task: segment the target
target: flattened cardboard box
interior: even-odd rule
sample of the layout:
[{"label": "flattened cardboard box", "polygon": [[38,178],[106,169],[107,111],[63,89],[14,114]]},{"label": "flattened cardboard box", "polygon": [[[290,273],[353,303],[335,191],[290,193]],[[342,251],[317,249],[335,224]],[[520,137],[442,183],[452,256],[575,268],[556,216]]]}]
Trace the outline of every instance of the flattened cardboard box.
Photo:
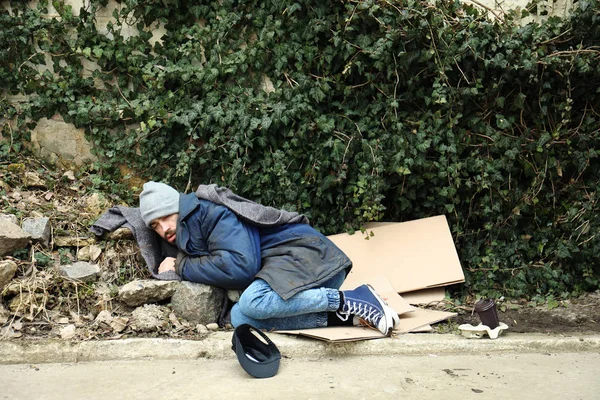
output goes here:
[{"label": "flattened cardboard box", "polygon": [[[454,313],[423,309],[417,308],[409,304],[399,295],[395,292],[390,283],[386,278],[380,275],[372,278],[364,282],[370,284],[375,290],[386,302],[391,307],[397,312],[400,317],[400,325],[394,330],[394,334],[413,332],[425,332],[431,329],[430,325],[457,315]],[[334,327],[330,327],[296,330],[287,330],[275,331],[275,333],[299,335],[330,342],[342,342],[384,338],[385,336],[376,329],[368,327],[345,327],[338,326]]]},{"label": "flattened cardboard box", "polygon": [[439,302],[445,299],[445,287],[436,287],[432,288],[424,289],[414,291],[406,292],[401,292],[400,294],[402,298],[412,305],[424,304],[427,305],[427,304]]},{"label": "flattened cardboard box", "polygon": [[397,293],[409,292],[464,282],[464,275],[445,215],[441,215],[402,223],[393,223],[371,224],[365,233],[357,232],[353,235],[341,234],[327,236],[353,261],[353,268],[341,289],[351,289],[363,283],[370,277],[382,275],[388,279]]},{"label": "flattened cardboard box", "polygon": [[[421,304],[428,304],[438,302],[444,300],[446,292],[444,285],[435,287],[405,292],[399,292],[400,296],[410,304],[414,305]],[[371,230],[379,226],[398,224],[393,222],[370,222],[365,224],[365,228]],[[430,326],[428,330],[432,330]]]},{"label": "flattened cardboard box", "polygon": [[[382,333],[375,329],[366,327],[346,327],[336,326],[331,327],[296,330],[288,330],[274,331],[274,333],[299,335],[330,342],[343,342],[385,338]],[[456,316],[456,313],[445,312],[433,310],[420,309],[416,309],[412,312],[409,312],[400,316],[400,326],[392,334],[397,334],[413,332],[427,332],[431,330],[429,325]]]},{"label": "flattened cardboard box", "polygon": [[[405,293],[411,304],[424,303],[443,299],[445,293],[443,286],[456,283],[464,282],[464,275],[446,218],[442,215],[418,220],[399,223],[378,223],[368,224],[366,233],[342,234],[328,236],[332,241],[346,253],[353,263],[353,268],[341,289],[352,289],[364,283],[370,283],[376,290],[400,316],[400,324],[394,333],[399,333],[427,331],[432,324],[457,315],[454,313],[444,312],[413,307],[397,293]],[[385,337],[375,329],[360,327],[328,327],[314,329],[279,331],[278,332],[305,336],[332,342],[372,339]]]}]

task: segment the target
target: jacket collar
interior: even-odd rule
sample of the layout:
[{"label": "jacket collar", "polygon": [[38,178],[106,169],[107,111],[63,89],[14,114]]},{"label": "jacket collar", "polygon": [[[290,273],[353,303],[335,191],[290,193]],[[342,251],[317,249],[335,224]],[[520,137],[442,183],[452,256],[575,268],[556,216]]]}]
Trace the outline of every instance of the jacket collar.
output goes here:
[{"label": "jacket collar", "polygon": [[199,207],[200,203],[198,198],[195,193],[183,194],[181,192],[179,202],[179,219],[184,220],[194,211]]}]

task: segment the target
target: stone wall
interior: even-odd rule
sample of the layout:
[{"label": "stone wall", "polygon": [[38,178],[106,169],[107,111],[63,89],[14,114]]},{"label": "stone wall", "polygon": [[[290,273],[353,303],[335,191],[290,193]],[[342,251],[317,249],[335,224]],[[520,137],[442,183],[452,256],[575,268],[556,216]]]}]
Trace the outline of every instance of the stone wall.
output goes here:
[{"label": "stone wall", "polygon": [[[36,128],[31,132],[31,148],[41,157],[53,164],[68,168],[81,166],[97,160],[91,151],[91,144],[85,137],[84,130],[76,128],[73,124],[65,122],[61,115],[56,115],[49,119],[43,118],[38,121]],[[115,20],[112,16],[114,10],[118,10],[123,6],[114,0],[110,0],[107,6],[96,14],[97,27],[98,31],[110,36],[107,27],[108,23]],[[80,9],[88,6],[89,1],[83,0],[63,0],[66,5],[72,6],[73,15],[79,15]],[[151,43],[158,42],[165,32],[164,28],[160,26],[151,27],[152,33]],[[98,66],[91,61],[83,59],[82,64],[84,68],[84,76],[89,77]],[[124,25],[120,31],[125,38],[137,35],[138,31],[134,26]],[[17,106],[28,101],[27,96],[19,95],[7,96],[11,103]],[[59,14],[49,1],[46,18],[60,18]],[[41,71],[49,70],[53,72],[51,58],[47,55],[46,63],[36,66]],[[10,5],[8,1],[1,1],[0,6],[4,9],[10,10]],[[29,7],[36,7],[37,1],[28,1]],[[0,121],[0,123],[14,123],[14,121]]]},{"label": "stone wall", "polygon": [[[65,166],[80,166],[95,159],[90,151],[91,145],[85,138],[83,130],[65,122],[59,114],[50,119],[43,118],[32,133],[32,146],[38,155],[53,163],[59,163]],[[463,0],[488,11],[491,18],[501,17],[503,13],[513,9],[522,9],[528,4],[529,0]],[[538,10],[547,10],[546,16],[532,16],[522,21],[525,23],[537,19],[542,20],[550,15],[564,16],[573,5],[573,0],[546,0]],[[99,12],[96,16],[98,30],[108,35],[107,24],[113,20],[112,14],[114,10],[118,10],[123,6],[114,0],[110,0],[107,6]],[[88,5],[90,1],[82,0],[64,0],[64,4],[71,5],[74,15],[79,15],[80,9]],[[151,27],[152,34],[151,43],[159,41],[165,32],[164,27],[160,26]],[[134,26],[125,25],[120,32],[125,37],[135,36],[139,33]],[[88,60],[82,60],[85,73],[88,77],[97,66]],[[9,96],[9,100],[16,105],[27,101],[26,96]],[[60,18],[58,12],[49,4],[47,18]],[[272,90],[272,82],[265,76],[264,87],[266,91]],[[47,65],[38,65],[41,70],[52,70],[52,66],[48,56]],[[8,1],[1,1],[1,7],[10,10]],[[37,1],[29,1],[30,6],[35,7]]]}]

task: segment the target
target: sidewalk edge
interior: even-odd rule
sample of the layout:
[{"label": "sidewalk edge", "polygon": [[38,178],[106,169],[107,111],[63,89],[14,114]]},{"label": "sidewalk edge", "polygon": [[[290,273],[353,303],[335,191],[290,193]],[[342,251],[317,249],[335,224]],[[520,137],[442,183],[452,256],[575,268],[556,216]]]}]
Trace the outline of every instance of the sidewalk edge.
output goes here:
[{"label": "sidewalk edge", "polygon": [[[353,342],[331,343],[306,338],[273,333],[268,334],[280,350],[284,357],[304,359],[338,356],[399,355],[411,356],[428,355],[463,354],[534,353],[587,352],[600,351],[600,335],[576,335],[568,336],[529,334],[507,334],[494,340],[486,339],[467,339],[461,336],[452,334],[407,334],[391,338]],[[172,339],[148,339],[140,338],[96,341],[32,340],[0,341],[0,364],[72,363],[77,362],[138,360],[143,359],[177,359],[184,360],[205,358],[216,359],[226,359],[236,357],[231,348],[231,332],[216,332],[199,341]]]}]

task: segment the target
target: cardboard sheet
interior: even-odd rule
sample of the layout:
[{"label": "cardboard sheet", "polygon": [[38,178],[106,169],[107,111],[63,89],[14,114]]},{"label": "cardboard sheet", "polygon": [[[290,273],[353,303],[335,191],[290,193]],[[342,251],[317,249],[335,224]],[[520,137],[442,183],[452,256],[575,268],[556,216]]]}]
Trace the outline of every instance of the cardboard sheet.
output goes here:
[{"label": "cardboard sheet", "polygon": [[[378,294],[385,300],[388,305],[398,312],[400,319],[399,327],[393,332],[397,334],[412,332],[426,332],[432,330],[430,324],[438,322],[457,315],[453,313],[422,309],[412,306],[396,293],[387,278],[380,276],[370,278],[367,283],[371,284]],[[296,330],[287,330],[275,331],[275,333],[298,335],[330,342],[341,342],[354,341],[384,338],[385,336],[375,329],[367,327],[351,327],[337,326],[335,327],[330,327]]]},{"label": "cardboard sheet", "polygon": [[[399,223],[372,223],[367,225],[367,232],[363,234],[358,232],[353,235],[343,234],[328,236],[331,240],[343,250],[353,262],[353,269],[342,286],[343,290],[352,289],[366,283],[371,284],[377,292],[400,316],[400,324],[394,333],[425,332],[432,330],[431,325],[457,315],[453,313],[418,308],[411,305],[443,300],[445,296],[444,286],[455,283],[464,282],[464,276],[447,221],[444,215],[412,221]],[[361,327],[327,327],[311,329],[280,331],[276,332],[304,336],[330,342],[341,342],[383,338],[384,336],[377,329]]]},{"label": "cardboard sheet", "polygon": [[441,301],[445,299],[445,287],[434,287],[436,288],[424,289],[415,291],[400,293],[401,297],[410,304],[414,305],[421,304],[427,304]]},{"label": "cardboard sheet", "polygon": [[404,298],[397,294],[389,281],[382,275],[370,277],[363,283],[371,285],[376,292],[391,308],[395,310],[398,315],[402,315],[408,312],[414,311],[415,307],[409,304]]},{"label": "cardboard sheet", "polygon": [[353,263],[353,268],[341,289],[351,289],[363,283],[370,277],[383,275],[390,281],[395,291],[400,293],[464,282],[464,275],[447,221],[444,215],[405,222],[372,224],[365,233],[357,232],[353,235],[343,234],[327,236],[350,257]]},{"label": "cardboard sheet", "polygon": [[425,328],[431,324],[442,321],[458,315],[455,313],[417,308],[413,312],[404,314],[405,315],[400,316],[400,323],[398,328],[393,332],[405,333],[421,331],[422,328]]},{"label": "cardboard sheet", "polygon": [[363,327],[347,327],[338,326],[334,327],[318,328],[296,330],[287,330],[273,331],[273,333],[297,335],[329,342],[345,342],[365,340],[378,339],[386,337],[382,333],[375,329]]},{"label": "cardboard sheet", "polygon": [[427,333],[433,331],[433,327],[430,325],[425,325],[425,326],[418,328],[413,329],[410,333]]},{"label": "cardboard sheet", "polygon": [[[344,342],[386,338],[383,334],[374,328],[360,327],[338,327],[331,327],[295,330],[290,330],[274,331],[274,333],[298,335],[325,341],[330,342]],[[394,330],[394,334],[400,334],[414,332],[428,332],[432,330],[430,324],[437,322],[456,316],[456,313],[422,309],[417,308],[412,312],[406,313],[400,316],[400,324],[398,328]]]}]

